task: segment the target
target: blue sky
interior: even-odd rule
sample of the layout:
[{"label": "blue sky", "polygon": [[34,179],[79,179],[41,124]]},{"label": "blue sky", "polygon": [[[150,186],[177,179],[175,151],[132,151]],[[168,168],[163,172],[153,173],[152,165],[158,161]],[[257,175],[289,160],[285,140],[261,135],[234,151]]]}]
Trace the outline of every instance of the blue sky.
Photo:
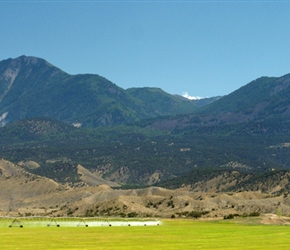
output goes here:
[{"label": "blue sky", "polygon": [[41,57],[70,74],[89,73],[98,74],[105,77],[124,89],[132,87],[159,87],[171,94],[181,94],[185,92],[192,96],[208,97],[228,94],[260,76],[281,76],[290,72],[290,1],[64,1],[0,1],[1,32],[0,41],[0,60],[17,57],[23,55]]}]

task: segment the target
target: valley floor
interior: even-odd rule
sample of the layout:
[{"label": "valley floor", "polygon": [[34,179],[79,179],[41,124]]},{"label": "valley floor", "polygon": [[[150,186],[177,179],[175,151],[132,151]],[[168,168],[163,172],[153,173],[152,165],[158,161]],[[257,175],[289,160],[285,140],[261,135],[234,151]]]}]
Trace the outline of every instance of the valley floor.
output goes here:
[{"label": "valley floor", "polygon": [[270,249],[289,249],[290,241],[290,227],[273,225],[261,225],[260,218],[208,221],[178,219],[172,220],[163,220],[161,226],[155,227],[70,227],[40,227],[8,228],[0,227],[0,244],[2,248],[6,250],[15,249],[37,249],[41,250],[48,249],[102,249],[100,250],[114,249],[118,250],[125,249],[167,249],[229,249],[261,249],[265,250]]}]

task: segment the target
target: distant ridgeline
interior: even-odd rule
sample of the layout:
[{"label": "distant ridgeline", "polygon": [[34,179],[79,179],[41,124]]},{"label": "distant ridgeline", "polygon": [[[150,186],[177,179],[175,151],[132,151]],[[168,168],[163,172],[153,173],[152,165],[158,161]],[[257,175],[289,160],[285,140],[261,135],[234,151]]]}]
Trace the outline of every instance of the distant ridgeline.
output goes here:
[{"label": "distant ridgeline", "polygon": [[0,62],[0,121],[2,125],[20,119],[36,117],[48,117],[68,123],[86,127],[108,126],[109,125],[130,123],[153,117],[179,114],[192,112],[196,110],[198,106],[207,104],[211,99],[207,101],[191,101],[181,96],[171,95],[158,88],[135,88],[124,90],[103,77],[96,75],[88,74],[70,75],[66,73],[40,58],[22,56],[15,59],[8,59]]},{"label": "distant ridgeline", "polygon": [[[69,75],[42,59],[22,56],[15,59],[8,59],[0,62],[0,146],[0,157],[16,164],[21,163],[21,168],[30,173],[48,177],[59,183],[72,185],[97,185],[100,178],[109,185],[124,188],[157,185],[174,188],[184,186],[198,189],[219,191],[232,190],[255,190],[261,187],[280,185],[279,193],[288,189],[287,185],[282,181],[287,179],[290,162],[290,105],[289,101],[290,91],[290,75],[279,77],[262,77],[223,97],[191,101],[178,95],[171,95],[157,88],[133,88],[125,90],[98,75]],[[220,178],[218,183],[215,178]]]}]

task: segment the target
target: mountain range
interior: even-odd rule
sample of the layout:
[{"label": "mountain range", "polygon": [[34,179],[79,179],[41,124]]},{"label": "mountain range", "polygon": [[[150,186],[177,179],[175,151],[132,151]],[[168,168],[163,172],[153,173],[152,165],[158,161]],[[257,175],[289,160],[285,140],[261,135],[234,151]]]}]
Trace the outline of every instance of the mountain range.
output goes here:
[{"label": "mountain range", "polygon": [[[168,119],[161,119],[153,123],[153,126],[162,129],[164,125],[164,129],[188,128],[192,129],[197,128],[205,131],[214,129],[215,128],[220,129],[226,127],[228,130],[230,126],[235,127],[240,131],[242,129],[255,133],[265,133],[269,132],[271,134],[275,132],[284,134],[288,132],[290,116],[290,104],[289,100],[290,90],[290,73],[281,77],[261,77],[251,82],[230,94],[221,98],[217,101],[206,106],[202,109],[187,115],[172,117]],[[168,127],[169,123],[173,125]],[[232,132],[238,132],[233,129]]]},{"label": "mountain range", "polygon": [[[281,186],[281,178],[288,178],[288,171],[290,167],[290,101],[290,74],[279,77],[262,77],[255,80],[226,96],[192,101],[177,95],[171,95],[158,88],[132,88],[125,90],[101,76],[89,74],[79,75],[69,75],[41,58],[21,56],[17,58],[0,61],[0,123],[0,157],[11,162],[31,174],[48,178],[61,185],[78,186],[105,184],[115,188],[141,187],[156,185],[167,188],[191,187],[196,189],[198,185],[204,186],[204,190],[213,189],[220,192],[256,190],[262,181],[265,188],[273,175],[281,187],[277,190],[281,193],[287,191],[287,184]],[[227,181],[236,185],[218,185],[213,180],[218,176],[231,176]]]},{"label": "mountain range", "polygon": [[15,59],[8,59],[0,62],[0,121],[2,125],[21,119],[36,117],[49,117],[70,124],[75,124],[76,126],[91,127],[104,126],[130,123],[153,117],[192,112],[197,109],[198,101],[194,102],[180,96],[171,95],[158,88],[133,88],[125,90],[101,76],[91,74],[69,75],[41,58],[21,56]]}]

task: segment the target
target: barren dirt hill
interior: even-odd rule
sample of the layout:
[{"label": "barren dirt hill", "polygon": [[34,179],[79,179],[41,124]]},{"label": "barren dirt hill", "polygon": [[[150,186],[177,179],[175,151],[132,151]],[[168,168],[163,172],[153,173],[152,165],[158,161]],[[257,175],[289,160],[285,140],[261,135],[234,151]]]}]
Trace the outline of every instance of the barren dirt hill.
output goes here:
[{"label": "barren dirt hill", "polygon": [[[212,218],[233,215],[267,214],[266,213],[285,215],[290,215],[290,196],[286,193],[277,195],[275,192],[249,191],[231,192],[198,191],[196,186],[173,190],[157,187],[150,187],[142,189],[128,189],[128,190],[112,188],[106,184],[91,186],[74,187],[65,185],[61,185],[50,179],[31,174],[27,172],[21,167],[2,159],[0,162],[0,215],[28,215],[71,216],[109,216],[132,217],[138,216],[145,217],[199,217]],[[95,178],[91,174],[80,168],[83,176],[87,176],[87,181]],[[213,183],[213,179],[208,182],[201,184],[210,187]]]},{"label": "barren dirt hill", "polygon": [[19,166],[15,165],[8,161],[1,159],[0,162],[0,201],[1,199],[0,208],[1,211],[10,211],[16,210],[22,206],[26,199],[33,197],[34,199],[39,196],[46,194],[53,193],[62,188],[59,184],[50,179],[31,174],[27,172]]},{"label": "barren dirt hill", "polygon": [[105,184],[110,186],[111,187],[119,187],[120,185],[114,182],[106,180],[95,174],[91,172],[79,164],[77,167],[78,171],[79,176],[80,174],[80,179],[85,183],[91,186],[93,186]]}]

